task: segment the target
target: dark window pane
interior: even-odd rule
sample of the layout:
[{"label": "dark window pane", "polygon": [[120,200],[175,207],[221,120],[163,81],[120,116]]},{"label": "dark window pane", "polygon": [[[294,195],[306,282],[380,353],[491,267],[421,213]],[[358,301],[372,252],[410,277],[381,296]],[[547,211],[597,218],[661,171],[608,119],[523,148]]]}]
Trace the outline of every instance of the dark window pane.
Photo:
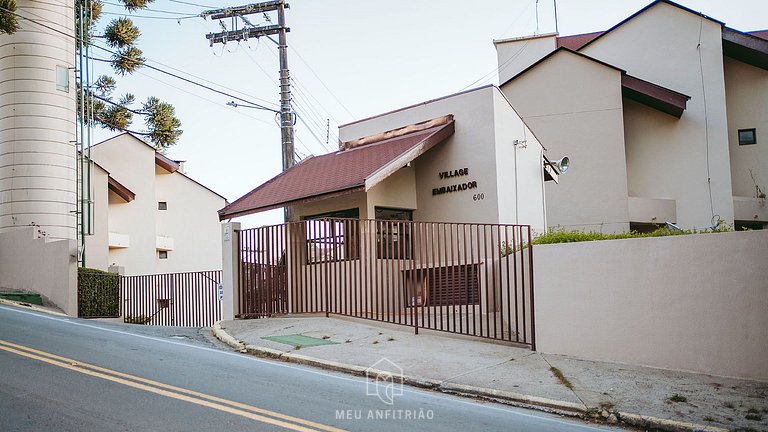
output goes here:
[{"label": "dark window pane", "polygon": [[745,145],[756,144],[756,129],[752,128],[753,129],[741,129],[738,131],[739,145]]}]

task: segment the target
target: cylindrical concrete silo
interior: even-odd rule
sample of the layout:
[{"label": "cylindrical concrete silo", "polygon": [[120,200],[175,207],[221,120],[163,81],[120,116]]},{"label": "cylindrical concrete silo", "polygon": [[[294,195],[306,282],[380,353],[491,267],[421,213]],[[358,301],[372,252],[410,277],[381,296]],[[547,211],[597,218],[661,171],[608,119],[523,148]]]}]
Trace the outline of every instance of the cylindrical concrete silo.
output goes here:
[{"label": "cylindrical concrete silo", "polygon": [[37,225],[52,239],[76,239],[77,214],[76,153],[76,90],[74,82],[75,38],[73,0],[50,0],[43,2],[27,0],[17,0],[17,13],[32,20],[18,18],[19,30],[13,35],[0,35],[0,233],[22,226]]}]

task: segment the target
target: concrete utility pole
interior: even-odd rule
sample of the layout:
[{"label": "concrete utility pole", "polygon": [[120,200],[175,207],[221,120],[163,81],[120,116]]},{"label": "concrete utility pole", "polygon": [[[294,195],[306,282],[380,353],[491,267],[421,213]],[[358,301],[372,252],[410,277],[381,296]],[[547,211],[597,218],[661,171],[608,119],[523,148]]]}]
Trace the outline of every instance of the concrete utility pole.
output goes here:
[{"label": "concrete utility pole", "polygon": [[[270,35],[278,34],[278,41],[280,76],[280,118],[282,149],[282,168],[284,172],[294,165],[294,117],[291,105],[290,77],[288,67],[287,44],[287,32],[291,30],[285,26],[285,9],[290,7],[284,0],[274,0],[266,2],[206,11],[200,15],[216,19],[239,17],[248,25],[240,30],[235,29],[218,33],[210,33],[206,35],[212,47],[215,42],[225,44],[229,41],[238,41],[265,36],[274,42]],[[278,25],[252,26],[244,16],[257,13],[265,13],[271,11],[277,11]],[[290,207],[285,207],[285,218],[286,222],[290,221],[292,216]]]}]

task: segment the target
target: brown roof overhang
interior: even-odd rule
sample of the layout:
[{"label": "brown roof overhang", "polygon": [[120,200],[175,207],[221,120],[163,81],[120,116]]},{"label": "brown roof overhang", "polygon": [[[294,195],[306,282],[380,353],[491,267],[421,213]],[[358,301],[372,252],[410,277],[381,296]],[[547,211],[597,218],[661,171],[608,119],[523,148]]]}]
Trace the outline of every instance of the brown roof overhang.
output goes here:
[{"label": "brown roof overhang", "polygon": [[760,68],[764,70],[768,70],[768,40],[759,36],[764,32],[755,32],[755,34],[744,33],[724,26],[722,30],[723,54],[726,56],[750,65]]},{"label": "brown roof overhang", "polygon": [[256,213],[276,208],[322,200],[352,193],[365,191],[403,167],[409,162],[454,134],[454,117],[450,115],[342,144],[342,148],[349,148],[337,152],[309,158],[264,183],[219,211],[220,220]]},{"label": "brown roof overhang", "polygon": [[108,176],[108,190],[112,191],[121,198],[127,202],[133,201],[135,198],[135,193],[123,185],[111,176]]},{"label": "brown roof overhang", "polygon": [[626,74],[622,74],[622,93],[624,97],[646,105],[650,107],[674,116],[680,118],[686,108],[687,102],[691,97],[683,94],[635,77]]},{"label": "brown roof overhang", "polygon": [[568,36],[557,37],[556,42],[556,47],[564,47],[576,51],[586,44],[590,42],[594,39],[602,35],[605,31],[599,31],[597,32],[587,33]]},{"label": "brown roof overhang", "polygon": [[155,155],[155,162],[156,164],[170,173],[174,173],[179,169],[179,165],[177,162],[170,159],[160,153],[156,152]]}]

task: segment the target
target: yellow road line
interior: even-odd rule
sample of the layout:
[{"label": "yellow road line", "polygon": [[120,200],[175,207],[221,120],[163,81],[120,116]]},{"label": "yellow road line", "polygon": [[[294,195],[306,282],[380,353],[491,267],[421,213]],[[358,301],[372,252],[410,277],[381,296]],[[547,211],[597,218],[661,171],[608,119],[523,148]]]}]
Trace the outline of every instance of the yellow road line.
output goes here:
[{"label": "yellow road line", "polygon": [[[344,432],[344,430],[260,408],[190,390],[170,385],[104,368],[9,342],[0,340],[0,349],[67,369],[118,383],[146,391],[204,406],[270,424],[298,431],[312,431],[316,429],[332,432]],[[267,415],[275,418],[265,417],[254,413]],[[287,420],[298,424],[287,423]],[[299,425],[310,426],[308,428]]]}]

